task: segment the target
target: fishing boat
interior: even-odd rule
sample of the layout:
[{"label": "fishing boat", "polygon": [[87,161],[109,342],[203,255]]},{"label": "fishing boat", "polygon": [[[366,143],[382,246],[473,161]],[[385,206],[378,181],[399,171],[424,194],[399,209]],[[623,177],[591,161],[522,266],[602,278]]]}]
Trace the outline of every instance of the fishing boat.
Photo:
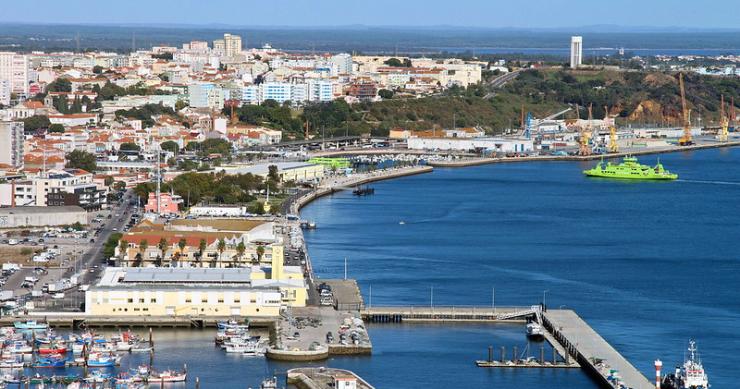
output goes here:
[{"label": "fishing boat", "polygon": [[166,370],[159,373],[155,373],[151,375],[150,380],[151,383],[172,382],[185,382],[187,377],[187,373],[183,371],[184,372],[179,372],[171,370]]},{"label": "fishing boat", "polygon": [[62,358],[39,358],[33,365],[34,368],[62,368],[66,366],[66,361]]},{"label": "fishing boat", "polygon": [[56,344],[44,347],[39,347],[38,352],[38,353],[42,355],[59,354],[64,354],[67,352],[67,348]]},{"label": "fishing boat", "polygon": [[1,360],[0,361],[0,369],[15,369],[22,368],[24,367],[24,363],[22,359],[17,357],[8,357]]},{"label": "fishing boat", "polygon": [[218,329],[221,330],[248,330],[248,324],[240,324],[235,320],[229,320],[227,321],[221,321],[217,323]]},{"label": "fishing boat", "polygon": [[24,341],[14,341],[13,344],[6,348],[7,351],[13,354],[29,354],[33,352],[33,348],[27,343]]},{"label": "fishing boat", "polygon": [[542,326],[538,323],[534,322],[531,322],[526,325],[526,334],[528,338],[534,340],[539,341],[544,340],[544,330]]},{"label": "fishing boat", "polygon": [[90,367],[112,367],[116,365],[118,361],[117,357],[110,355],[103,355],[99,353],[93,353],[88,357],[87,366]]},{"label": "fishing boat", "polygon": [[586,176],[593,177],[636,180],[674,180],[678,178],[678,175],[670,172],[664,168],[659,160],[653,168],[647,165],[643,165],[639,163],[636,157],[630,156],[625,156],[621,164],[612,164],[610,161],[605,164],[603,160],[598,163],[594,168],[582,171]]},{"label": "fishing boat", "polygon": [[19,322],[14,322],[14,326],[16,329],[23,330],[44,330],[48,328],[48,324],[44,323],[38,323],[37,321],[33,320],[29,320],[24,322],[17,321]]},{"label": "fishing boat", "polygon": [[133,344],[131,348],[130,349],[131,352],[136,353],[149,352],[153,351],[153,348],[150,343],[146,342],[138,342],[134,344]]}]

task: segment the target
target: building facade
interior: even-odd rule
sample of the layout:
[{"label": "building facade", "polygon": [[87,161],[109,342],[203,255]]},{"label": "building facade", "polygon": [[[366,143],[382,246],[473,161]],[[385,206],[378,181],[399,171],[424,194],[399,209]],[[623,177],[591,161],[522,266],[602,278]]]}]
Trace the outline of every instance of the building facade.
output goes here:
[{"label": "building facade", "polygon": [[582,45],[583,41],[581,36],[571,36],[570,57],[570,67],[575,69],[582,65]]},{"label": "building facade", "polygon": [[8,80],[11,84],[11,92],[28,97],[29,85],[29,65],[28,56],[11,52],[0,52],[0,80]]},{"label": "building facade", "polygon": [[0,122],[0,164],[9,166],[15,169],[19,169],[23,167],[24,155],[24,126],[23,122]]}]

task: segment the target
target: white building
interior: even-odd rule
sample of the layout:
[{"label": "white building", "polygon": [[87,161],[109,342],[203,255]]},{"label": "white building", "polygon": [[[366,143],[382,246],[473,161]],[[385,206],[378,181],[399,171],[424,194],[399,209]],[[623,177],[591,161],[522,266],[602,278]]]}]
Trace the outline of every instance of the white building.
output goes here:
[{"label": "white building", "polygon": [[582,64],[582,36],[571,36],[570,59],[570,68],[579,68]]},{"label": "white building", "polygon": [[23,167],[24,125],[22,122],[0,122],[0,165],[7,165],[17,169]]},{"label": "white building", "polygon": [[11,84],[11,92],[27,96],[29,85],[29,63],[27,55],[22,55],[11,52],[0,52],[0,80],[8,80]]},{"label": "white building", "polygon": [[222,88],[212,83],[196,83],[188,86],[188,89],[190,106],[194,108],[201,108],[222,109],[226,100],[228,99],[228,92]]},{"label": "white building", "polygon": [[331,57],[330,62],[335,66],[337,74],[351,74],[353,70],[353,60],[351,55],[346,53],[341,53]]},{"label": "white building", "polygon": [[426,138],[412,137],[407,140],[408,148],[419,150],[457,150],[462,151],[485,150],[492,152],[513,153],[519,153],[530,152],[534,150],[533,140],[523,139],[510,139],[485,137],[471,138]]},{"label": "white building", "polygon": [[0,105],[6,106],[10,105],[12,91],[11,84],[10,80],[0,79]]}]

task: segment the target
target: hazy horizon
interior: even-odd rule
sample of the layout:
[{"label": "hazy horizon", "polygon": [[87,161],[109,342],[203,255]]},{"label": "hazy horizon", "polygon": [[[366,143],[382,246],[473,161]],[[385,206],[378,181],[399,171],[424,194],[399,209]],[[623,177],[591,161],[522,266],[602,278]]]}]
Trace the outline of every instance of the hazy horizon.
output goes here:
[{"label": "hazy horizon", "polygon": [[505,1],[462,0],[453,4],[439,0],[377,0],[373,2],[354,0],[322,0],[318,2],[302,0],[278,0],[262,3],[227,0],[205,2],[194,0],[128,0],[123,8],[119,3],[96,3],[93,7],[89,1],[75,0],[56,2],[45,0],[28,0],[4,8],[0,21],[5,23],[42,24],[135,25],[227,26],[259,28],[335,28],[357,26],[374,27],[532,29],[575,29],[593,26],[617,26],[621,28],[664,29],[738,30],[734,12],[717,12],[717,10],[737,8],[734,0],[715,0],[710,8],[700,2],[683,3],[677,8],[674,0],[622,0],[618,4],[585,0],[530,0],[524,9],[520,4]]}]

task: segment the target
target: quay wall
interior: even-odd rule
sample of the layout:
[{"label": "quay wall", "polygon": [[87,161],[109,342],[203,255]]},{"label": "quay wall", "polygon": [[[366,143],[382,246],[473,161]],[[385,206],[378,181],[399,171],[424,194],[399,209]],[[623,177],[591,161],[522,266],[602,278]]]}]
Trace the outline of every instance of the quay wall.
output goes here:
[{"label": "quay wall", "polygon": [[484,158],[463,159],[452,161],[428,161],[427,164],[436,167],[465,167],[499,163],[535,162],[538,161],[587,161],[612,158],[619,158],[630,155],[635,156],[661,154],[716,148],[733,147],[740,146],[740,141],[732,141],[734,142],[715,143],[698,145],[651,149],[634,151],[585,156],[542,156],[520,157]]}]

